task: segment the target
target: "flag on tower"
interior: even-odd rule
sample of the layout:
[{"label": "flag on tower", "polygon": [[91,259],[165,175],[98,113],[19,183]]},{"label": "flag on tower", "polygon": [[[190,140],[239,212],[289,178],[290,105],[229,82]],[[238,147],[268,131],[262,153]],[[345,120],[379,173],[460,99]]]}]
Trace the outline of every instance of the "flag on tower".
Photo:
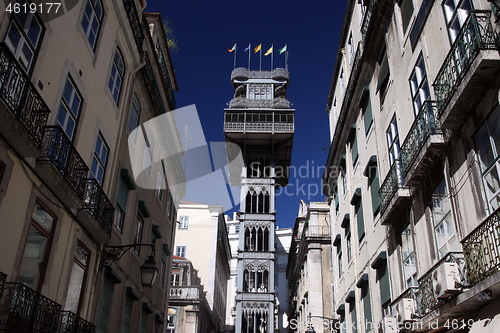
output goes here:
[{"label": "flag on tower", "polygon": [[250,50],[251,46],[251,44],[249,43],[247,48],[245,48],[244,52],[246,52]]},{"label": "flag on tower", "polygon": [[287,51],[287,45],[286,45],[281,49],[279,51],[280,55],[281,54]]},{"label": "flag on tower", "polygon": [[230,49],[228,49],[228,52],[232,52],[236,50],[236,42],[233,47]]},{"label": "flag on tower", "polygon": [[258,46],[254,48],[254,53],[256,53],[260,51],[261,51],[261,44],[258,45]]},{"label": "flag on tower", "polygon": [[273,47],[272,47],[268,49],[264,55],[266,56],[272,53],[273,51]]}]

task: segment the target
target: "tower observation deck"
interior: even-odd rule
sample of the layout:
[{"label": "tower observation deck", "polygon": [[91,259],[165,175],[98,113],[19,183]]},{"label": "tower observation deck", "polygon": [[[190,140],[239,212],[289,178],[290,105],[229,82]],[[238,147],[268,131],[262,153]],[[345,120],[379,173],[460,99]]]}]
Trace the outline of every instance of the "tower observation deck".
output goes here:
[{"label": "tower observation deck", "polygon": [[239,214],[240,226],[240,239],[238,255],[238,270],[236,300],[236,323],[235,332],[248,333],[273,333],[276,326],[275,317],[277,317],[276,296],[274,285],[275,233],[276,212],[275,207],[275,189],[280,186],[286,186],[288,182],[288,169],[290,165],[294,130],[294,110],[286,97],[286,91],[289,84],[289,71],[279,68],[268,71],[252,71],[245,68],[235,68],[230,76],[235,94],[224,111],[224,130],[226,141],[237,144],[241,149],[245,163],[241,180],[241,201]]}]

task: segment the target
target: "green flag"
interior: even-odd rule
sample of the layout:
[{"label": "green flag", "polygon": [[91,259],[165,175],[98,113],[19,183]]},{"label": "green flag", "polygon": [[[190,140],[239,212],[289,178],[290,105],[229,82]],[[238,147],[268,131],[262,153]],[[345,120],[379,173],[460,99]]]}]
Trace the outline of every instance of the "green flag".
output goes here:
[{"label": "green flag", "polygon": [[280,55],[281,54],[287,51],[287,45],[284,46],[284,47],[279,50]]}]

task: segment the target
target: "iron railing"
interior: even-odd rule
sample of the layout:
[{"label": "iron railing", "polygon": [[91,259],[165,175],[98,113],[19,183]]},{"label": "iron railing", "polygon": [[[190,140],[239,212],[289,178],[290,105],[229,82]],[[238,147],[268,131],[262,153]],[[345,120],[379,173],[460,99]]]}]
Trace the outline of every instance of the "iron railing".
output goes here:
[{"label": "iron railing", "polygon": [[80,198],[84,198],[85,185],[83,181],[87,176],[89,170],[81,156],[79,154],[66,134],[60,126],[46,126],[41,151],[38,160],[51,162],[55,168],[59,171],[62,176]]},{"label": "iron railing", "polygon": [[471,12],[463,25],[440,69],[433,84],[435,94],[438,117],[440,117],[448,104],[453,94],[462,81],[474,60],[481,50],[493,50],[498,49],[495,32],[492,27],[490,16],[492,11],[486,11],[472,11]]},{"label": "iron railing", "polygon": [[24,71],[19,65],[14,57],[8,48],[4,43],[0,43],[0,98],[7,107],[26,130],[38,147],[42,143],[43,129],[46,124],[50,110]]},{"label": "iron railing", "polygon": [[139,17],[137,13],[137,9],[135,4],[135,0],[123,0],[124,7],[129,21],[134,38],[138,51],[140,57],[142,60],[145,54],[143,50],[143,42],[145,38],[141,26]]},{"label": "iron railing", "polygon": [[377,4],[378,0],[369,0],[363,19],[362,26],[361,25],[362,40],[365,41],[366,35],[368,31],[368,29],[372,20],[371,20],[374,10],[375,5]]},{"label": "iron railing", "polygon": [[449,299],[437,299],[434,292],[434,283],[433,274],[439,267],[445,263],[456,263],[459,269],[460,281],[461,286],[468,286],[467,280],[468,281],[465,271],[465,260],[462,252],[450,252],[442,258],[433,266],[418,280],[419,286],[419,296],[417,299],[418,303],[417,304],[419,309],[422,314],[425,314],[436,309],[447,302]]},{"label": "iron railing", "polygon": [[0,332],[25,333],[57,333],[59,324],[59,316],[61,309],[61,305],[53,301],[20,283],[5,283],[0,299]]},{"label": "iron railing", "polygon": [[462,244],[465,256],[465,261],[468,274],[468,281],[472,286],[486,279],[500,270],[500,249],[498,245],[500,242],[500,235],[498,231],[500,228],[500,209],[498,209],[478,226],[468,235],[462,240]]},{"label": "iron railing", "polygon": [[169,74],[166,62],[165,56],[161,48],[159,47],[157,48],[158,54],[158,61],[160,65],[164,81],[165,82],[168,96],[172,110],[176,108],[176,101],[173,88],[172,85],[172,81]]},{"label": "iron railing", "polygon": [[402,165],[405,177],[409,170],[413,165],[417,157],[430,135],[442,132],[436,124],[435,113],[435,101],[425,101],[415,119],[401,148],[402,154]]},{"label": "iron railing", "polygon": [[59,333],[95,333],[96,327],[91,323],[78,316],[74,313],[69,311],[61,311],[59,319],[60,323]]},{"label": "iron railing", "polygon": [[261,113],[251,112],[226,112],[225,116],[224,131],[229,132],[262,132],[285,133],[294,133],[294,113],[274,112]]},{"label": "iron railing", "polygon": [[97,220],[104,229],[109,236],[111,233],[112,225],[114,217],[114,213],[115,209],[110,201],[102,189],[102,188],[96,179],[84,179],[85,189],[85,194],[83,206],[83,210],[88,210]]},{"label": "iron railing", "polygon": [[421,312],[419,306],[421,303],[420,290],[418,286],[411,286],[413,287],[409,287],[398,296],[391,304],[393,306],[397,305],[401,300],[406,298],[415,300],[414,301],[414,305],[415,305],[414,311],[415,315],[419,316],[423,316],[422,310]]},{"label": "iron railing", "polygon": [[329,237],[331,236],[330,227],[328,226],[308,225],[307,228],[304,228],[304,236],[309,237]]},{"label": "iron railing", "polygon": [[395,194],[398,190],[404,188],[403,184],[404,184],[403,178],[402,161],[400,160],[395,160],[390,169],[379,190],[379,194],[381,202],[380,207],[381,214],[385,211]]},{"label": "iron railing", "polygon": [[229,108],[264,108],[287,109],[291,109],[291,103],[286,98],[280,97],[275,98],[271,99],[249,99],[245,97],[234,97],[229,103]]}]

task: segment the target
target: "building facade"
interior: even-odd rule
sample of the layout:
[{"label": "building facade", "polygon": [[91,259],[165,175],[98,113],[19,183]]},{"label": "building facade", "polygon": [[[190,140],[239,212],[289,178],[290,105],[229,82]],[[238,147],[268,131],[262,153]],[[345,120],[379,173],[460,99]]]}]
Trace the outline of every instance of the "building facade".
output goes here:
[{"label": "building facade", "polygon": [[332,245],[331,240],[331,227],[329,223],[329,205],[325,202],[312,202],[308,205],[301,199],[299,211],[293,230],[293,237],[288,257],[287,278],[289,282],[289,322],[290,332],[306,332],[310,325],[316,328],[317,332],[330,331],[333,316],[333,266],[331,254]]},{"label": "building facade", "polygon": [[275,229],[275,189],[280,186],[285,186],[288,181],[288,168],[290,164],[294,124],[294,111],[286,97],[286,90],[289,84],[289,72],[284,69],[275,69],[271,71],[251,71],[245,68],[235,68],[231,74],[231,82],[234,88],[234,97],[229,103],[229,107],[224,110],[224,130],[226,141],[236,144],[240,147],[245,164],[241,175],[241,200],[239,216],[240,228],[236,298],[236,332],[252,333],[263,332],[269,333],[274,331],[276,310],[275,281],[275,260],[276,256]]},{"label": "building facade", "polygon": [[172,270],[171,275],[171,286],[169,294],[169,300],[168,317],[166,329],[166,333],[171,333],[180,332],[187,333],[191,332],[195,333],[210,333],[215,332],[212,313],[206,297],[204,289],[197,271],[189,260],[183,257],[173,256]]},{"label": "building facade", "polygon": [[499,11],[498,2],[464,0],[424,1],[412,0],[390,1],[348,1],[329,99],[331,145],[324,177],[324,193],[328,196],[332,226],[334,273],[334,309],[345,332],[366,332],[379,327],[387,332],[407,331],[452,331],[459,326],[466,331],[477,320],[494,317],[498,312],[499,273],[498,223],[497,141],[500,137],[495,124],[499,118],[500,59],[498,49]]},{"label": "building facade", "polygon": [[[175,229],[175,204],[181,194],[167,192],[163,167],[146,165],[151,176],[159,179],[157,190],[137,188],[131,171],[127,143],[130,132],[145,121],[175,108],[173,92],[177,88],[160,14],[143,14],[144,2],[129,0],[120,1],[88,0],[73,3],[73,7],[60,8],[62,14],[53,16],[22,12],[29,3],[18,1],[18,10],[0,3],[0,189],[0,248],[3,254],[0,260],[1,282],[0,293],[0,332],[163,332],[169,283],[170,257]],[[147,272],[147,262],[159,273],[153,283],[141,280],[141,271]],[[139,243],[147,246],[118,248],[120,246]]]},{"label": "building facade", "polygon": [[178,223],[175,241],[175,255],[188,258],[198,270],[198,275],[206,291],[206,297],[212,313],[215,332],[224,332],[226,328],[226,308],[228,281],[230,277],[230,265],[231,256],[225,218],[222,207],[209,205],[180,202],[178,213]]}]

